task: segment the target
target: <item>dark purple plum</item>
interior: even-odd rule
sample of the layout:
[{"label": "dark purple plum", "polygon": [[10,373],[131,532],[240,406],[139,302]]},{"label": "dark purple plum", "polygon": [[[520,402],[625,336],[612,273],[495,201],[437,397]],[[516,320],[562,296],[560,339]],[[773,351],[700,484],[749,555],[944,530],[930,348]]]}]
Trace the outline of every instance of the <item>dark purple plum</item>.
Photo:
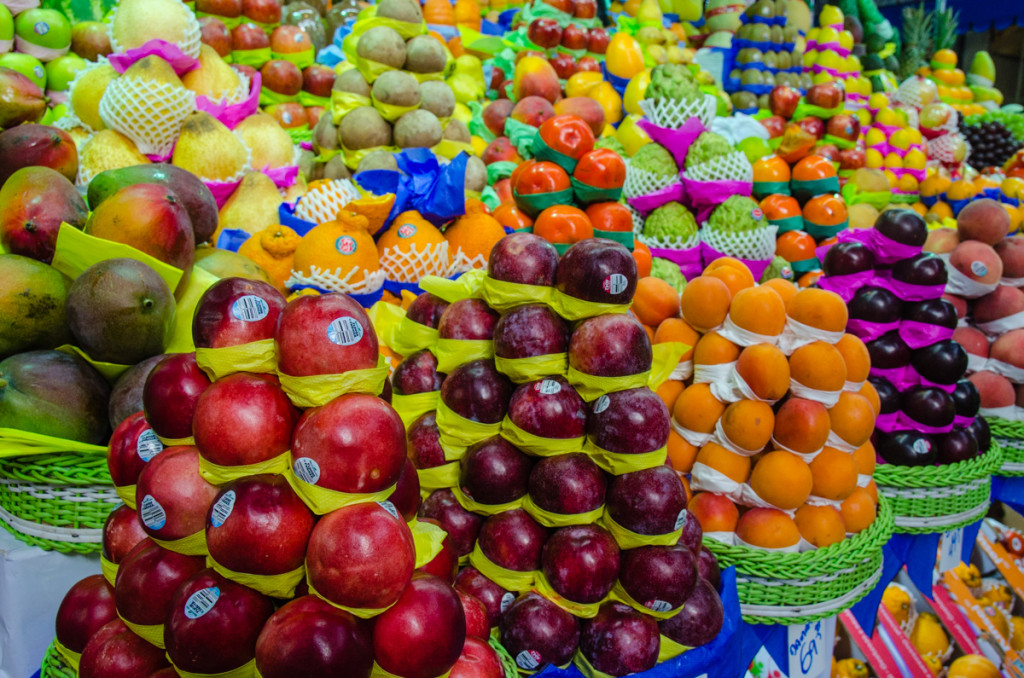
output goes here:
[{"label": "dark purple plum", "polygon": [[823,270],[826,276],[836,276],[849,275],[873,269],[875,265],[875,257],[869,248],[862,243],[850,241],[839,243],[829,248],[823,262]]},{"label": "dark purple plum", "polygon": [[617,304],[629,304],[635,292],[638,277],[636,263],[631,254],[624,246],[612,240],[601,238],[589,238],[573,244],[559,260],[556,275],[556,288],[568,296],[593,302]]},{"label": "dark purple plum", "polygon": [[623,588],[636,601],[648,608],[657,611],[666,611],[680,607],[690,596],[698,580],[697,559],[687,546],[678,545],[674,546],[648,546],[622,551],[619,580]]},{"label": "dark purple plum", "polygon": [[513,359],[564,353],[568,351],[570,331],[565,321],[546,305],[538,304],[527,304],[512,309],[502,315],[494,330],[494,342],[495,354],[499,357]]},{"label": "dark purple plum", "polygon": [[876,368],[887,369],[904,367],[910,363],[912,352],[896,331],[891,331],[872,341],[865,342],[871,359],[871,367]]},{"label": "dark purple plum", "polygon": [[614,676],[621,676],[649,670],[654,667],[657,661],[660,644],[658,624],[653,618],[642,614],[622,603],[610,602],[602,605],[596,617],[583,621],[580,642],[580,650],[592,666],[598,671]]},{"label": "dark purple plum", "polygon": [[526,670],[539,669],[543,664],[564,665],[572,659],[579,641],[580,631],[578,620],[571,614],[536,593],[530,592],[516,600],[503,615],[499,626],[501,644],[515,660],[519,667]]},{"label": "dark purple plum", "polygon": [[469,420],[487,424],[500,422],[504,418],[513,389],[511,382],[496,370],[493,361],[480,359],[466,363],[453,370],[443,382],[441,390],[441,400],[454,412]]},{"label": "dark purple plum", "polygon": [[866,286],[857,290],[848,305],[849,318],[878,323],[888,323],[895,322],[901,319],[902,302],[894,294],[883,288],[870,286]]},{"label": "dark purple plum", "polygon": [[542,554],[542,569],[546,578],[556,592],[569,600],[580,603],[595,603],[601,601],[612,589],[618,577],[620,566],[619,548],[614,539],[607,531],[596,525],[579,525],[559,529],[549,537]]},{"label": "dark purple plum", "polygon": [[509,404],[508,417],[513,423],[525,431],[544,438],[565,439],[585,436],[587,421],[587,409],[583,400],[571,385],[562,377],[551,377],[521,385],[514,391]]},{"label": "dark purple plum", "polygon": [[949,464],[975,458],[978,454],[978,443],[972,432],[968,429],[956,429],[946,434],[933,436],[937,446],[936,461],[940,464]]},{"label": "dark purple plum", "polygon": [[424,349],[407,356],[395,369],[391,377],[393,392],[399,395],[410,395],[435,391],[439,391],[446,375],[437,372],[437,358],[428,350]]},{"label": "dark purple plum", "polygon": [[661,633],[678,643],[691,647],[699,647],[712,641],[720,632],[724,619],[724,609],[720,598],[712,584],[704,580],[700,580],[680,612],[673,617],[659,623]]},{"label": "dark purple plum", "polygon": [[689,549],[696,555],[702,547],[703,530],[698,520],[691,514],[687,512],[684,523],[682,527],[682,533],[680,537],[679,543]]},{"label": "dark purple plum", "polygon": [[902,466],[928,466],[934,464],[937,452],[936,447],[930,436],[910,431],[898,431],[891,433],[878,432],[877,436],[876,449],[880,457],[887,463]]},{"label": "dark purple plum", "polygon": [[421,497],[419,480],[416,468],[408,457],[396,484],[395,490],[389,495],[387,500],[391,502],[405,520],[409,521],[416,517],[419,508],[421,504]]},{"label": "dark purple plum", "polygon": [[952,394],[957,415],[964,417],[973,417],[977,414],[980,407],[980,395],[973,383],[968,379],[960,379],[956,384],[955,388]]},{"label": "dark purple plum", "polygon": [[947,270],[944,261],[936,255],[929,253],[922,253],[917,256],[899,261],[893,265],[892,274],[893,279],[907,284],[924,286],[945,285],[947,281]]},{"label": "dark purple plum", "polygon": [[887,414],[899,411],[900,406],[899,401],[900,393],[887,378],[881,377],[871,376],[868,380],[874,387],[879,397],[880,403],[880,414]]},{"label": "dark purple plum", "polygon": [[481,504],[501,504],[514,501],[525,495],[533,463],[532,459],[510,443],[502,438],[495,436],[471,447],[461,461],[460,485],[463,491],[473,499]]},{"label": "dark purple plum", "polygon": [[700,578],[710,583],[716,590],[720,590],[721,586],[721,571],[716,557],[708,548],[702,546],[698,556],[698,570]]},{"label": "dark purple plum", "polygon": [[427,517],[436,519],[451,538],[459,556],[468,555],[472,550],[483,522],[481,517],[464,509],[449,489],[436,490],[427,497],[420,506],[419,513],[420,517]]},{"label": "dark purple plum", "polygon": [[991,444],[991,435],[990,428],[985,418],[980,416],[976,416],[974,422],[968,428],[974,435],[978,445],[979,454],[984,454],[989,451]]},{"label": "dark purple plum", "polygon": [[915,247],[922,247],[926,241],[928,229],[924,219],[913,210],[900,208],[883,211],[876,220],[874,228],[893,241]]},{"label": "dark purple plum", "polygon": [[545,286],[554,286],[559,255],[553,245],[543,238],[536,235],[525,233],[514,233],[505,236],[493,247],[488,260],[488,275],[496,280],[522,284]]},{"label": "dark purple plum", "polygon": [[578,514],[595,510],[605,503],[606,483],[604,472],[584,453],[573,453],[543,458],[537,462],[530,475],[528,488],[530,497],[539,508],[557,514]]},{"label": "dark purple plum", "polygon": [[636,533],[648,535],[667,534],[679,528],[686,517],[686,493],[675,471],[665,465],[621,475],[613,479],[609,486],[606,498],[608,516],[621,526]]},{"label": "dark purple plum", "polygon": [[903,308],[903,319],[953,329],[957,328],[958,320],[956,309],[953,304],[945,299],[940,298],[925,301],[905,304]]},{"label": "dark purple plum", "polygon": [[967,353],[959,343],[951,339],[937,342],[929,346],[913,351],[911,358],[911,363],[915,370],[924,378],[934,383],[947,385],[956,383],[964,374],[967,370],[968,358]]},{"label": "dark purple plum", "polygon": [[525,572],[539,570],[541,553],[549,531],[536,522],[522,509],[514,509],[488,517],[481,528],[478,538],[480,549],[491,562],[510,570]]},{"label": "dark purple plum", "polygon": [[448,307],[449,303],[441,298],[426,292],[419,295],[410,305],[406,312],[406,317],[410,320],[434,329],[438,328],[442,316],[444,312]]},{"label": "dark purple plum", "polygon": [[623,390],[600,397],[594,402],[587,424],[587,432],[591,441],[600,448],[614,453],[639,454],[654,451],[667,444],[671,424],[668,410],[661,398],[647,387]]},{"label": "dark purple plum", "polygon": [[903,413],[915,422],[929,426],[938,427],[944,427],[952,423],[955,415],[955,406],[951,395],[937,388],[931,387],[916,387],[904,391],[901,395],[901,409]]}]

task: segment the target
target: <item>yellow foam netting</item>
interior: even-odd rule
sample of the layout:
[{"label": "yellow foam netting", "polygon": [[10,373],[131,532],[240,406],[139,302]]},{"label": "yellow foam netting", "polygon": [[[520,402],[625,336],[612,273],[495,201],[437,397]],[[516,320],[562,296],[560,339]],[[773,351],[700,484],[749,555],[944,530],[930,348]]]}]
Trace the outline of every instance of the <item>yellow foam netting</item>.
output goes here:
[{"label": "yellow foam netting", "polygon": [[220,486],[245,477],[262,474],[283,475],[289,471],[290,452],[286,451],[274,457],[254,464],[231,466],[224,466],[215,464],[207,460],[200,453],[199,460],[199,473],[209,483]]},{"label": "yellow foam netting", "polygon": [[364,393],[380,395],[389,372],[386,358],[380,354],[377,366],[369,369],[353,370],[339,374],[303,376],[295,376],[279,373],[281,386],[293,404],[301,408],[319,407],[342,395],[350,393]]}]

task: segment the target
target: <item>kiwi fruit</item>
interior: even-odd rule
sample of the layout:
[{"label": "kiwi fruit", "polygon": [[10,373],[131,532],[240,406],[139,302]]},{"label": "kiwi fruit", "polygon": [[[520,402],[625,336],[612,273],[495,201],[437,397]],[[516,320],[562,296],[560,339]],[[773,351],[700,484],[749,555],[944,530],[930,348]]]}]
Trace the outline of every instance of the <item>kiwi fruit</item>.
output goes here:
[{"label": "kiwi fruit", "polygon": [[338,129],[340,141],[345,148],[352,150],[357,150],[391,145],[392,137],[392,131],[391,127],[372,106],[361,106],[350,112],[342,119]]},{"label": "kiwi fruit", "polygon": [[450,117],[454,112],[456,103],[453,91],[446,82],[438,80],[425,82],[420,85],[420,108],[431,112],[439,118]]},{"label": "kiwi fruit", "polygon": [[757,98],[752,92],[740,91],[732,94],[730,98],[735,109],[749,109],[755,107],[757,103]]},{"label": "kiwi fruit", "polygon": [[392,28],[385,26],[376,26],[367,31],[359,37],[357,45],[357,55],[363,58],[382,63],[395,69],[401,69],[405,63],[406,57],[406,45],[400,34]]},{"label": "kiwi fruit", "polygon": [[356,68],[351,68],[337,75],[332,89],[336,91],[345,92],[367,97],[370,97],[371,88],[361,73]]},{"label": "kiwi fruit", "polygon": [[422,147],[433,147],[442,139],[442,130],[438,117],[429,111],[420,109],[405,114],[395,123],[394,132],[395,145],[401,148]]},{"label": "kiwi fruit", "polygon": [[456,119],[451,119],[445,127],[443,133],[443,139],[467,143],[471,143],[471,135],[466,125],[463,121]]},{"label": "kiwi fruit", "polygon": [[443,71],[447,62],[447,58],[443,47],[437,39],[429,35],[421,35],[411,38],[406,44],[406,56],[404,67],[408,71],[416,73],[435,73]]},{"label": "kiwi fruit", "polygon": [[420,105],[421,89],[419,83],[414,76],[403,71],[393,70],[382,73],[375,81],[372,87],[372,96],[379,103],[407,107]]},{"label": "kiwi fruit", "polygon": [[376,150],[367,154],[360,162],[355,173],[372,170],[389,170],[398,171],[398,165],[393,153],[385,150]]},{"label": "kiwi fruit", "polygon": [[485,165],[479,157],[475,156],[470,156],[466,166],[464,186],[466,191],[474,191],[481,192],[487,185],[487,170]]},{"label": "kiwi fruit", "polygon": [[405,22],[418,24],[423,22],[423,17],[420,5],[416,0],[382,0],[377,5],[377,16],[394,19]]},{"label": "kiwi fruit", "polygon": [[741,78],[741,85],[761,85],[764,81],[764,77],[761,71],[752,68],[744,71]]},{"label": "kiwi fruit", "polygon": [[343,157],[339,154],[330,159],[324,166],[323,171],[323,178],[328,180],[347,179],[351,178],[351,174],[344,162]]}]

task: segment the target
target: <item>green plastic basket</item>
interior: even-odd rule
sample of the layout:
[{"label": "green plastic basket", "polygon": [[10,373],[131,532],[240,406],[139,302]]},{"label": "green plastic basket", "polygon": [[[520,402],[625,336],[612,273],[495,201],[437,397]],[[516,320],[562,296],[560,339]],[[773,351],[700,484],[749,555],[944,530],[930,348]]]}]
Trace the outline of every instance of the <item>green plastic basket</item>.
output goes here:
[{"label": "green plastic basket", "polygon": [[44,656],[41,668],[40,678],[77,678],[77,672],[65,662],[56,649],[52,642]]},{"label": "green plastic basket", "polygon": [[1000,446],[994,442],[988,453],[974,459],[941,466],[902,466],[883,464],[877,466],[874,477],[880,494],[888,499],[893,509],[896,532],[916,534],[944,532],[973,523],[985,515],[990,504],[991,476],[998,471],[1002,461]]},{"label": "green plastic basket", "polygon": [[102,529],[108,515],[122,503],[112,485],[106,462],[106,448],[18,432],[0,428],[0,524],[19,539],[36,547],[68,553],[94,553],[101,549]]},{"label": "green plastic basket", "polygon": [[709,538],[703,542],[714,554],[722,567],[736,565],[738,594],[742,616],[747,623],[793,625],[806,623],[837,615],[851,607],[875,587],[882,573],[882,547],[890,538],[893,528],[893,514],[888,502],[881,496],[877,516],[870,527],[858,534],[831,546],[800,553],[782,553],[738,545],[726,545]]},{"label": "green plastic basket", "polygon": [[1011,421],[999,418],[987,418],[993,440],[999,445],[1002,451],[1002,463],[996,475],[1014,477],[1024,476],[1024,422]]}]

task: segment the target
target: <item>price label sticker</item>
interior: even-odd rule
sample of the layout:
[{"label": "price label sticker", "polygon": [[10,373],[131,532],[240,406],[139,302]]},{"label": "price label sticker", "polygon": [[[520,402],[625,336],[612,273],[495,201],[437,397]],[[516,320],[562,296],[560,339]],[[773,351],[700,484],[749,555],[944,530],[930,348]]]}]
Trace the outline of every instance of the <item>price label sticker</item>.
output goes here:
[{"label": "price label sticker", "polygon": [[943,532],[940,538],[939,545],[939,559],[938,564],[939,572],[942,573],[953,569],[961,563],[962,557],[963,535],[963,527],[952,530]]},{"label": "price label sticker", "polygon": [[788,642],[787,647],[789,678],[816,678],[829,674],[836,630],[836,617],[831,617],[826,619],[799,625],[787,627]]}]

